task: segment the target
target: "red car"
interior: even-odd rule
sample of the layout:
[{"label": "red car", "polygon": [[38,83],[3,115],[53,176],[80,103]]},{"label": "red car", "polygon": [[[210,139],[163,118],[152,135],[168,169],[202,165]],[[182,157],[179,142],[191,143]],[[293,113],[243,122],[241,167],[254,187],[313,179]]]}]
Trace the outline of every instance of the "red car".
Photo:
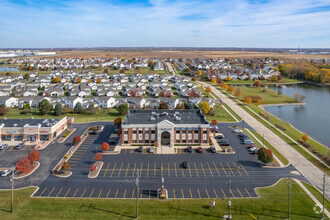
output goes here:
[{"label": "red car", "polygon": [[257,146],[253,144],[251,146],[250,144],[247,148],[249,149],[252,148],[257,147]]},{"label": "red car", "polygon": [[204,151],[202,147],[198,147],[197,149],[199,153],[203,153]]}]

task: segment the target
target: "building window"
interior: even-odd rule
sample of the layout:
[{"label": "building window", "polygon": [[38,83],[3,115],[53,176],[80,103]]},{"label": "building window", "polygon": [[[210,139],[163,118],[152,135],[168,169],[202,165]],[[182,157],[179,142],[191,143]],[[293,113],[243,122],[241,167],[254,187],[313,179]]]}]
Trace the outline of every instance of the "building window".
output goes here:
[{"label": "building window", "polygon": [[136,139],[131,142],[133,143],[137,143],[137,140]]},{"label": "building window", "polygon": [[143,132],[142,128],[139,129],[139,134],[142,134]]},{"label": "building window", "polygon": [[151,134],[155,134],[155,130],[151,130]]},{"label": "building window", "polygon": [[143,143],[143,140],[139,140],[139,143]]},{"label": "building window", "polygon": [[207,134],[207,130],[203,130],[203,134]]},{"label": "building window", "polygon": [[176,139],[176,143],[180,143],[180,139]]},{"label": "building window", "polygon": [[2,135],[2,141],[11,141],[11,135]]},{"label": "building window", "polygon": [[40,140],[43,141],[49,141],[49,135],[40,135]]},{"label": "building window", "polygon": [[125,139],[124,144],[128,144],[128,140],[126,140]]},{"label": "building window", "polygon": [[176,130],[176,134],[180,134],[180,130]]},{"label": "building window", "polygon": [[128,129],[124,129],[124,134],[128,134]]},{"label": "building window", "polygon": [[188,130],[188,133],[191,134],[192,134],[192,130]]},{"label": "building window", "polygon": [[207,143],[207,140],[203,140],[203,143]]},{"label": "building window", "polygon": [[14,141],[22,141],[23,140],[23,136],[21,135],[17,135],[19,136],[14,136]]},{"label": "building window", "polygon": [[137,133],[136,129],[133,129],[133,134],[136,134]]}]

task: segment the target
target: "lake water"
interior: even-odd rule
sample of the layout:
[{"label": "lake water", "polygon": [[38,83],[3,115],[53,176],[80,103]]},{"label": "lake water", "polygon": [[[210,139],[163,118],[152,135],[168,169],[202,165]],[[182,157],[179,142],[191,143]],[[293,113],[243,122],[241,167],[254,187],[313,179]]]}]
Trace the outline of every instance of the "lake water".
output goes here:
[{"label": "lake water", "polygon": [[20,71],[17,67],[0,67],[0,71],[13,72]]},{"label": "lake water", "polygon": [[[265,109],[274,115],[283,120],[291,123],[295,127],[301,131],[307,133],[311,137],[323,144],[329,147],[330,145],[330,88],[320,87],[308,84],[296,84],[292,85],[288,85],[282,86],[281,90],[283,94],[293,97],[297,93],[307,97],[303,101],[307,104],[300,106],[292,106],[270,107],[266,107]],[[277,92],[281,88],[274,87],[269,87]]]}]

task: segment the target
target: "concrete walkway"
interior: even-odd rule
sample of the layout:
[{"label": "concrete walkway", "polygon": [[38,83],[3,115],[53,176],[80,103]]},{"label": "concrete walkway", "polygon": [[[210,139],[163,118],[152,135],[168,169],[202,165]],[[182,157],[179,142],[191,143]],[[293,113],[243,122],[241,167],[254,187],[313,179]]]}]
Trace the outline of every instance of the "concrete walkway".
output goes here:
[{"label": "concrete walkway", "polygon": [[[257,132],[260,134],[264,134],[264,138],[273,146],[283,155],[288,159],[291,164],[315,186],[321,189],[323,181],[323,172],[317,167],[293,148],[286,142],[274,133],[267,127],[262,124],[232,100],[218,90],[213,86],[203,82],[199,82],[205,86],[209,86],[216,95],[226,104],[239,116]],[[327,187],[326,193],[327,198],[330,192],[329,187]],[[330,177],[326,176],[327,182],[329,182],[329,178]]]}]

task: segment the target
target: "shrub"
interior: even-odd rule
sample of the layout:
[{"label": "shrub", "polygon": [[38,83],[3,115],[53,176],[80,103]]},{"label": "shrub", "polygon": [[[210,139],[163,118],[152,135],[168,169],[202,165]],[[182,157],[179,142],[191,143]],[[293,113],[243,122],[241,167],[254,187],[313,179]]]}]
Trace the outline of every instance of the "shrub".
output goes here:
[{"label": "shrub", "polygon": [[16,170],[18,170],[22,173],[30,173],[33,168],[33,166],[32,161],[27,157],[22,158],[24,159],[18,160],[20,161],[16,163]]},{"label": "shrub", "polygon": [[40,158],[40,153],[36,150],[31,151],[33,152],[28,153],[28,158],[33,162],[34,161],[38,161]]},{"label": "shrub", "polygon": [[96,169],[96,165],[94,164],[93,163],[90,167],[90,172],[94,172]]},{"label": "shrub", "polygon": [[29,114],[31,112],[28,110],[24,110],[19,113],[21,114]]},{"label": "shrub", "polygon": [[101,147],[102,151],[108,151],[109,149],[109,144],[105,142],[104,142]]},{"label": "shrub", "polygon": [[102,160],[102,153],[96,153],[95,155],[95,159],[98,160]]},{"label": "shrub", "polygon": [[114,119],[114,124],[118,126],[121,125],[122,122],[121,117],[116,117],[118,118]]},{"label": "shrub", "polygon": [[66,131],[66,132],[63,136],[63,137],[67,137],[71,132],[71,130],[70,130]]},{"label": "shrub", "polygon": [[61,167],[63,171],[69,171],[71,167],[70,164],[66,163],[68,162],[63,162],[62,167]]},{"label": "shrub", "polygon": [[64,158],[66,159],[70,156],[67,155],[65,155]]},{"label": "shrub", "polygon": [[263,147],[259,149],[258,152],[258,160],[259,160],[264,163],[269,163],[273,161],[273,157],[272,152],[268,149]]},{"label": "shrub", "polygon": [[307,134],[303,134],[302,137],[302,139],[305,143],[308,139],[308,138]]},{"label": "shrub", "polygon": [[73,143],[76,144],[78,144],[81,140],[79,136],[75,136],[73,139]]}]

